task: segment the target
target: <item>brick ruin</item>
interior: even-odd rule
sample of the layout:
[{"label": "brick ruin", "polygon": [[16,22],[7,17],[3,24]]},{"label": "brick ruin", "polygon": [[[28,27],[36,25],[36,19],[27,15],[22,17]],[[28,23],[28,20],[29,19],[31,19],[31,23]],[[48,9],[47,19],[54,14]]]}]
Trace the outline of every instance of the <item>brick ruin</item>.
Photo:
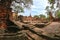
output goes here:
[{"label": "brick ruin", "polygon": [[[7,20],[13,19],[12,18],[12,10],[11,12],[12,8],[11,10],[10,6],[12,2],[12,0],[1,0],[0,3],[0,27],[6,28],[7,26]],[[38,21],[42,19],[40,19],[32,18],[31,15],[28,17],[24,17],[23,20],[30,21],[28,20],[33,21],[40,22]],[[54,16],[53,18],[51,11],[49,14],[50,16],[50,20],[55,20]],[[57,19],[56,18],[56,20],[57,20]]]},{"label": "brick ruin", "polygon": [[11,10],[12,10],[10,7],[12,0],[0,0],[0,28],[2,28],[6,29],[7,27],[7,20],[9,20],[11,16],[11,12],[12,14]]},{"label": "brick ruin", "polygon": [[0,5],[0,28],[4,28],[4,30],[7,26],[7,19],[8,21],[10,14],[11,16],[11,10],[9,8],[8,10],[3,6]]},{"label": "brick ruin", "polygon": [[44,18],[40,18],[32,17],[31,15],[29,16],[23,16],[21,15],[18,17],[21,22],[21,20],[25,23],[37,23],[46,22],[46,19]]}]

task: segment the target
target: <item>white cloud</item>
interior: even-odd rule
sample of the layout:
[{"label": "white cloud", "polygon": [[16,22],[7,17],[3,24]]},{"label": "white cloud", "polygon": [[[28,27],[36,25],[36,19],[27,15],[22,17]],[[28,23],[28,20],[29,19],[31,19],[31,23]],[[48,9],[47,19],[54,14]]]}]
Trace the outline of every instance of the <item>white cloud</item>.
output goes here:
[{"label": "white cloud", "polygon": [[[34,15],[45,14],[46,16],[45,11],[46,6],[48,6],[49,5],[47,0],[33,0],[33,5],[31,5],[31,12],[34,17]],[[29,13],[30,16],[30,11],[28,14],[28,12],[27,10],[25,14],[22,15],[28,15]]]},{"label": "white cloud", "polygon": [[34,5],[31,5],[31,8],[38,8]]}]

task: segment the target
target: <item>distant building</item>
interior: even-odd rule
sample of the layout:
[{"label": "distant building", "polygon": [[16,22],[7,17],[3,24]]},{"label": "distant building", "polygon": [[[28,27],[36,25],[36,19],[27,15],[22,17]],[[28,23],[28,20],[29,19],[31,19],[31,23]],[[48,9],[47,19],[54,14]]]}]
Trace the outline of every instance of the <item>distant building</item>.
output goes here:
[{"label": "distant building", "polygon": [[46,19],[40,18],[32,17],[30,13],[30,16],[23,16],[21,17],[20,15],[19,19],[21,20],[21,18],[23,22],[28,23],[32,23],[30,24],[34,23],[32,24],[39,23],[40,23]]}]

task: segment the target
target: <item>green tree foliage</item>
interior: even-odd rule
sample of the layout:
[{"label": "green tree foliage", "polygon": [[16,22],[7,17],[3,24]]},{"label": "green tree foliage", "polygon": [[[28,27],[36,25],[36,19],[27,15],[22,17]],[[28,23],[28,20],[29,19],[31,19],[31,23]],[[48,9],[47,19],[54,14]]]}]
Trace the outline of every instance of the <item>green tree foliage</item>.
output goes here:
[{"label": "green tree foliage", "polygon": [[50,8],[54,9],[52,8],[54,8],[55,0],[48,0],[50,4],[52,4]]},{"label": "green tree foliage", "polygon": [[55,1],[56,0],[48,0],[50,3],[51,5],[53,3],[54,5]]},{"label": "green tree foliage", "polygon": [[24,10],[23,10],[25,7],[29,9],[30,9],[30,7],[33,3],[33,1],[31,0],[18,0],[20,1],[16,0],[14,1],[13,1],[11,5],[13,10],[16,12],[21,13],[19,12],[24,12]]},{"label": "green tree foliage", "polygon": [[39,15],[36,15],[33,17],[38,18],[39,18]]},{"label": "green tree foliage", "polygon": [[23,12],[24,12],[23,8],[20,6],[15,6],[14,9],[15,7],[14,11],[18,13]]},{"label": "green tree foliage", "polygon": [[46,18],[46,16],[42,14],[40,14],[39,17],[42,18]]},{"label": "green tree foliage", "polygon": [[60,1],[58,0],[48,0],[51,5],[52,3],[51,9],[53,7],[54,9],[54,4],[57,4],[57,6],[55,6],[60,8],[59,4],[60,6]]},{"label": "green tree foliage", "polygon": [[[13,6],[12,9],[14,9],[14,6],[16,10],[18,8],[21,9],[21,12],[23,12],[23,7],[30,8],[30,5],[34,4],[33,3],[33,1],[31,0],[0,0],[0,5],[3,6],[8,9],[9,8],[11,7],[9,6]],[[18,3],[20,6],[19,8],[17,5],[17,8],[15,7]]]},{"label": "green tree foliage", "polygon": [[[50,4],[51,5],[46,7],[47,13],[46,11],[47,15],[48,18],[52,16],[52,18],[55,13],[56,8],[55,8],[54,4],[57,3],[55,1],[57,0],[48,0],[48,1]],[[52,13],[49,13],[50,12]],[[51,15],[50,16],[50,14],[51,14]]]},{"label": "green tree foliage", "polygon": [[46,12],[48,16],[49,14],[49,10],[50,12],[49,6],[46,6],[45,10],[48,12]]},{"label": "green tree foliage", "polygon": [[[53,12],[58,12],[54,14],[57,14],[59,17],[60,12],[59,14],[60,6],[60,1],[58,0],[48,0],[51,5],[52,3],[51,9],[52,9],[56,10]],[[54,4],[58,5],[55,7],[57,8],[54,8]],[[55,9],[57,9],[58,7],[58,10]]]},{"label": "green tree foliage", "polygon": [[46,16],[42,14],[38,15],[33,16],[36,18],[46,18]]},{"label": "green tree foliage", "polygon": [[60,18],[60,10],[57,10],[56,15],[57,18]]}]

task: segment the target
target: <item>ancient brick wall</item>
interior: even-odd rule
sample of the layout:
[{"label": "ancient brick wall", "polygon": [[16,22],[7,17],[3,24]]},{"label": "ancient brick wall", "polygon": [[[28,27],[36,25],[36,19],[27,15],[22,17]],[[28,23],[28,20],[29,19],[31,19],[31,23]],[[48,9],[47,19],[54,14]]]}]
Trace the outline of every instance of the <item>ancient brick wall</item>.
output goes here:
[{"label": "ancient brick wall", "polygon": [[6,25],[7,20],[9,17],[10,15],[11,17],[11,10],[9,9],[8,11],[5,7],[1,6],[0,7],[0,29],[1,27],[6,28],[7,27],[7,23]]}]

